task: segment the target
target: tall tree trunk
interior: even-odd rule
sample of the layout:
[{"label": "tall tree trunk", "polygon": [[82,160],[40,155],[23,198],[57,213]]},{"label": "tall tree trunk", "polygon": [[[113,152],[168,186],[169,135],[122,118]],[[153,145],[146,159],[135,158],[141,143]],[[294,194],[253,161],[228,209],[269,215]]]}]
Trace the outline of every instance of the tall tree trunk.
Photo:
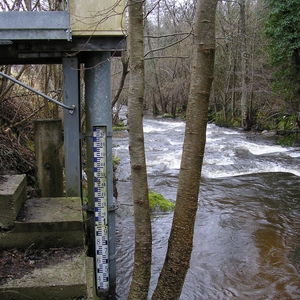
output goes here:
[{"label": "tall tree trunk", "polygon": [[135,248],[133,276],[129,294],[129,299],[147,299],[151,272],[152,239],[150,213],[148,195],[148,190],[144,144],[143,121],[144,83],[144,53],[143,30],[143,0],[128,0],[129,26],[129,44],[130,58],[129,62],[130,68],[130,75],[128,105],[129,141],[129,148],[131,164],[132,188],[132,193],[134,205],[135,233]]},{"label": "tall tree trunk", "polygon": [[248,99],[248,82],[247,75],[248,77],[247,64],[247,60],[246,39],[246,31],[245,0],[240,0],[239,4],[240,6],[240,10],[241,32],[241,69],[242,67],[241,74],[242,89],[241,98],[241,106],[242,122],[242,126],[244,130],[249,130],[250,128],[250,123]]},{"label": "tall tree trunk", "polygon": [[111,104],[111,108],[113,109],[115,105],[119,99],[119,98],[124,86],[126,77],[129,72],[128,69],[129,59],[127,55],[127,51],[123,51],[122,54],[121,60],[122,66],[122,73],[118,89],[116,95],[115,95],[113,100]]},{"label": "tall tree trunk", "polygon": [[215,16],[217,0],[198,0],[197,4],[195,20],[194,41],[191,81],[190,87],[186,120],[186,127],[180,171],[176,203],[170,237],[168,244],[168,248],[163,268],[159,278],[157,287],[155,291],[152,299],[179,299],[187,271],[188,271],[193,244],[194,225],[198,203],[198,198],[202,164],[206,140],[206,133],[208,106],[212,81],[213,79],[215,44]]},{"label": "tall tree trunk", "polygon": [[[147,40],[149,51],[149,55],[150,57],[149,62],[151,65],[153,72],[155,87],[155,93],[157,93],[159,100],[160,103],[163,103],[163,96],[161,90],[161,86],[159,78],[159,70],[157,67],[156,62],[154,58],[153,52],[153,48],[151,42],[149,24],[147,18],[145,20],[145,28],[147,36]],[[153,114],[156,115],[158,114],[157,107],[156,98],[155,96],[153,97],[152,110]],[[159,35],[159,28],[160,24],[159,13],[159,8],[158,10],[157,22],[158,26],[158,37]],[[161,104],[161,109],[163,114],[164,113],[163,109],[165,108]],[[158,47],[159,49],[159,44]],[[159,3],[158,6],[159,7]]]},{"label": "tall tree trunk", "polygon": [[231,111],[232,117],[231,115],[232,120],[234,120],[235,114],[235,104],[236,94],[235,92],[236,78],[235,74],[236,70],[236,63],[234,59],[234,65],[232,71],[232,82],[231,91],[232,89],[231,96],[231,109],[232,113]]},{"label": "tall tree trunk", "polygon": [[[45,68],[41,69],[43,70],[43,74],[44,84],[42,91],[46,94],[48,94],[49,80],[49,76],[48,69],[49,65],[45,65]],[[47,118],[45,119],[50,118],[50,104],[48,100],[47,99],[43,99],[44,103],[44,117]]]},{"label": "tall tree trunk", "polygon": [[31,11],[32,7],[31,4],[31,0],[24,0],[26,8],[28,11]]}]

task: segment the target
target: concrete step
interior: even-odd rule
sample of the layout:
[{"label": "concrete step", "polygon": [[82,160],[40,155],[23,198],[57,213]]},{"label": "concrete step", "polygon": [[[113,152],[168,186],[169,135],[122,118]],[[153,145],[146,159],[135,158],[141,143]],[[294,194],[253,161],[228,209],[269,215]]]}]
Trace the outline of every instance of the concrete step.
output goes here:
[{"label": "concrete step", "polygon": [[6,280],[2,280],[0,287],[0,300],[22,300],[26,299],[37,300],[76,299],[80,300],[87,299],[96,299],[95,294],[93,271],[93,258],[87,258],[82,248],[82,251],[76,251],[70,254],[69,252],[62,256],[55,262],[48,265],[34,267],[32,268],[24,274],[22,274],[16,278],[13,276],[7,276]]},{"label": "concrete step", "polygon": [[14,221],[13,228],[7,231],[2,231],[0,234],[0,247],[8,249],[17,247],[23,249],[34,246],[34,248],[73,247],[84,246],[84,230],[81,198],[74,197],[72,198],[48,198],[30,199],[26,201],[18,216],[16,221]]},{"label": "concrete step", "polygon": [[27,184],[26,175],[0,175],[0,230],[8,230],[14,226],[14,222],[18,214],[26,199],[26,188]]},{"label": "concrete step", "polygon": [[45,198],[25,200],[26,196],[26,177],[18,176],[0,176],[0,300],[17,300],[30,299],[35,300],[78,299],[96,299],[95,292],[93,258],[86,257],[84,226],[81,198]]}]

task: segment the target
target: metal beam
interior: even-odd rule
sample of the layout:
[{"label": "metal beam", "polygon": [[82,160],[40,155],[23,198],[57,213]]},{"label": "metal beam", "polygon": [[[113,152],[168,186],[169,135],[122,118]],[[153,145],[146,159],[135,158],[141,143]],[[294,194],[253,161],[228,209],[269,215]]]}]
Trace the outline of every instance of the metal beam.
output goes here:
[{"label": "metal beam", "polygon": [[38,11],[10,11],[6,12],[0,12],[1,17],[0,20],[0,35],[1,39],[18,40],[49,40],[47,39],[54,40],[56,39],[61,40],[71,40],[70,15],[68,11],[46,11],[42,12]]},{"label": "metal beam", "polygon": [[[80,131],[81,133],[80,124],[80,110],[76,109],[72,115],[68,114],[65,110],[64,115],[64,137],[65,159],[65,170],[66,192],[67,197],[82,197],[81,172],[81,152]],[[77,107],[80,107],[79,85],[79,66],[77,57],[63,58],[63,72],[64,84],[63,88],[64,104],[68,106],[75,102]]]},{"label": "metal beam", "polygon": [[[93,126],[105,126],[107,129],[107,138],[106,142],[107,150],[107,167],[106,171],[107,181],[108,214],[109,246],[109,272],[110,292],[113,293],[116,283],[116,257],[115,234],[115,215],[113,197],[113,181],[112,158],[112,129],[111,100],[110,59],[110,52],[93,52],[85,59],[85,80],[86,102],[86,120],[87,158],[88,195],[89,206],[87,222],[90,244],[92,252],[95,252],[94,224],[94,191],[93,187],[94,173],[93,146]],[[105,295],[101,295],[103,298],[104,300]]]},{"label": "metal beam", "polygon": [[90,56],[90,52],[101,51],[110,52],[110,56],[120,56],[121,52],[126,48],[126,39],[122,36],[104,36],[102,37],[86,36],[80,37],[73,37],[72,41],[62,40],[8,40],[10,39],[2,40],[0,38],[0,64],[48,64],[55,63],[62,64],[62,57],[69,57],[78,56],[80,62],[84,62],[85,56]]}]

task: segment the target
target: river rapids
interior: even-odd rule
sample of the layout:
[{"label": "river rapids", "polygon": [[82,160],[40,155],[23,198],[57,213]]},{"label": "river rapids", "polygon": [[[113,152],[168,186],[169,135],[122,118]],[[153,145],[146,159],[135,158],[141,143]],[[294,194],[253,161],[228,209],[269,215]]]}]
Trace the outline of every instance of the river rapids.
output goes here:
[{"label": "river rapids", "polygon": [[[276,144],[276,137],[238,130],[221,128],[209,123],[207,130],[207,139],[203,166],[194,236],[194,243],[190,266],[181,295],[181,300],[192,300],[260,299],[269,300],[300,299],[300,147],[283,147]],[[166,198],[175,202],[185,126],[183,121],[145,117],[144,122],[145,143],[149,189],[162,194]],[[113,152],[122,159],[117,171],[118,181],[118,206],[116,221],[117,235],[117,290],[118,299],[127,299],[133,266],[134,244],[134,233],[133,210],[131,199],[130,162],[128,148],[128,132],[118,132],[113,139]],[[149,300],[154,290],[164,260],[173,214],[152,215],[153,244],[152,271]]]}]

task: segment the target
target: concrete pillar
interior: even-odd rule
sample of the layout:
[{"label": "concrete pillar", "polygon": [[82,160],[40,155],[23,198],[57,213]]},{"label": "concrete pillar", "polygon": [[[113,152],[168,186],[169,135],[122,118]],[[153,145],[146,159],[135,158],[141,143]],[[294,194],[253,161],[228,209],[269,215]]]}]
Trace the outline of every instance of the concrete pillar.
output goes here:
[{"label": "concrete pillar", "polygon": [[35,150],[38,182],[42,197],[59,197],[63,196],[63,167],[62,160],[63,162],[62,147],[62,120],[47,119],[45,120],[36,120],[34,123],[34,134]]},{"label": "concrete pillar", "polygon": [[110,82],[111,78],[110,69],[110,52],[94,52],[89,54],[85,61],[85,80],[86,102],[86,127],[87,149],[87,166],[88,188],[88,204],[90,212],[88,212],[88,232],[92,251],[95,251],[94,246],[95,242],[94,237],[94,216],[93,212],[94,208],[93,169],[93,140],[92,136],[93,126],[106,126],[107,132],[107,178],[108,216],[109,253],[109,271],[110,293],[114,292],[116,281],[116,264],[115,229],[115,215],[113,199],[113,181],[112,158],[112,126],[111,103],[111,87]]}]

